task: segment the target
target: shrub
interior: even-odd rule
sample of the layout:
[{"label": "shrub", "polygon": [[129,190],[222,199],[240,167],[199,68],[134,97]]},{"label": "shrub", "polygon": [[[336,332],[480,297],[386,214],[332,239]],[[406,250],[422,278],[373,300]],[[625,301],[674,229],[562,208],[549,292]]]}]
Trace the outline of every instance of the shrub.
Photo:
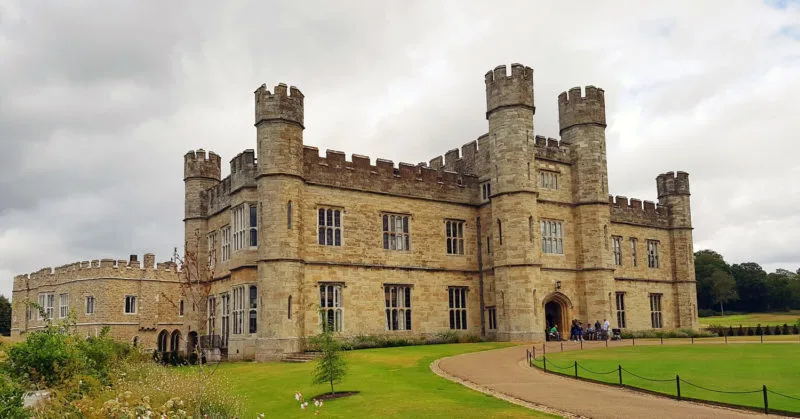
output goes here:
[{"label": "shrub", "polygon": [[772,335],[772,331],[771,327],[767,325],[768,326],[765,326],[763,330],[765,335]]},{"label": "shrub", "polygon": [[87,362],[85,355],[80,352],[76,341],[77,337],[63,333],[60,329],[51,325],[42,330],[29,334],[26,340],[11,347],[8,353],[7,367],[10,374],[20,380],[35,385],[53,386],[60,383],[81,371],[85,370]]},{"label": "shrub", "polygon": [[24,391],[19,385],[0,374],[0,417],[5,418],[27,418],[30,416],[23,407],[23,399]]},{"label": "shrub", "polygon": [[699,309],[698,312],[698,317],[711,317],[716,315],[717,314],[714,310],[710,309]]},{"label": "shrub", "polygon": [[793,334],[800,334],[800,326],[796,325],[794,325],[793,328]]},{"label": "shrub", "polygon": [[640,338],[688,338],[693,337],[697,338],[712,337],[718,336],[717,334],[709,331],[701,331],[690,329],[683,329],[663,331],[665,330],[650,329],[652,330],[630,331],[624,330],[620,333],[623,339]]},{"label": "shrub", "polygon": [[743,329],[742,325],[739,325],[738,329],[737,336],[745,336],[745,331]]},{"label": "shrub", "polygon": [[790,330],[788,324],[785,323],[783,326],[783,331],[781,332],[785,335],[786,335],[790,334]]}]

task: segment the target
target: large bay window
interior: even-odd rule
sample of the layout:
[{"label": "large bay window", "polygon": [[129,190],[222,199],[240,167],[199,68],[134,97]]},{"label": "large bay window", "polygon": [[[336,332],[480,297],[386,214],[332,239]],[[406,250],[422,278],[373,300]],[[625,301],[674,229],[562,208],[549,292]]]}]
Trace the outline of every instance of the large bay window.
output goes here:
[{"label": "large bay window", "polygon": [[257,205],[254,203],[240,205],[233,209],[232,219],[233,235],[233,250],[235,251],[258,246],[258,216]]},{"label": "large bay window", "polygon": [[326,284],[322,283],[320,286],[320,320],[323,330],[334,331],[343,331],[343,326],[342,290],[342,285],[338,284]]}]

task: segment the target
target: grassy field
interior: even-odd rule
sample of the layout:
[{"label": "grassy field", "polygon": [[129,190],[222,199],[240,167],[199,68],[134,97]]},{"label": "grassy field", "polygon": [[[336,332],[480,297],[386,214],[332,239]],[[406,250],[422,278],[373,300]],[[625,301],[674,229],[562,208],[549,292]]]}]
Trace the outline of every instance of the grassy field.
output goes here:
[{"label": "grassy field", "polygon": [[789,312],[769,313],[753,313],[722,316],[703,317],[699,318],[700,324],[704,326],[717,325],[738,327],[739,325],[746,326],[756,326],[760,324],[763,326],[767,325],[771,326],[787,324],[791,326],[800,320],[800,311],[794,310]]},{"label": "grassy field", "polygon": [[[547,355],[548,369],[574,376],[574,361],[579,362],[578,376],[615,384],[619,383],[618,364],[623,366],[623,384],[672,395],[676,394],[676,373],[683,380],[698,386],[727,392],[755,391],[748,394],[725,394],[704,390],[683,382],[681,384],[681,395],[685,397],[758,407],[763,407],[762,385],[773,391],[799,399],[795,400],[768,393],[770,408],[800,413],[800,383],[797,378],[800,367],[800,351],[797,344],[774,344],[683,345],[644,346],[551,353]],[[667,380],[663,382],[653,382],[638,378],[626,371],[645,378]],[[542,366],[542,361],[536,361],[537,366]]]},{"label": "grassy field", "polygon": [[[361,391],[358,395],[326,402],[320,412],[321,417],[457,417],[462,418],[551,417],[471,390],[437,376],[431,372],[429,365],[434,359],[464,353],[506,347],[507,343],[481,343],[475,344],[434,345],[362,350],[345,352],[349,367],[348,377],[337,387],[337,391]],[[311,385],[311,373],[315,363],[296,364],[288,363],[241,363],[222,364],[218,373],[228,375],[236,385],[237,394],[246,397],[249,418],[263,412],[268,417],[288,418],[313,416],[313,412],[302,411],[294,398],[294,392],[299,391],[310,401],[312,397],[330,391],[327,385]]]}]

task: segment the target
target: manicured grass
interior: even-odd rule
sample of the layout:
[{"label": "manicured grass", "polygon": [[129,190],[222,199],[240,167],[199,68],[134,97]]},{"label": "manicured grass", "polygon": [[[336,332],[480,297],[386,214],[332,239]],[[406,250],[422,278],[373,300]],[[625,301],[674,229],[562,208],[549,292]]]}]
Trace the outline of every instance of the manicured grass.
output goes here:
[{"label": "manicured grass", "polygon": [[722,316],[703,317],[699,318],[700,324],[706,326],[715,325],[739,327],[739,325],[745,326],[756,326],[760,323],[763,327],[767,325],[771,326],[788,324],[790,327],[800,320],[800,310],[794,310],[789,312],[767,313],[753,313]]},{"label": "manicured grass", "polygon": [[[681,395],[685,397],[763,408],[762,385],[770,390],[800,399],[800,382],[797,375],[800,370],[800,344],[769,344],[729,344],[644,346],[547,353],[548,369],[574,376],[574,361],[579,363],[578,375],[582,377],[617,384],[619,380],[618,365],[623,365],[623,384],[675,396],[676,392],[676,376],[695,385],[721,391],[755,391],[751,394],[725,394],[703,390],[683,382],[681,384]],[[800,413],[800,400],[793,400],[773,394],[768,394],[770,408]],[[645,378],[668,380],[664,382],[654,382],[635,377],[627,371]],[[536,366],[542,366],[542,361],[537,361]]]},{"label": "manicured grass", "polygon": [[[433,345],[361,350],[345,352],[349,367],[347,378],[336,387],[337,391],[361,391],[358,395],[326,402],[320,412],[321,417],[400,417],[404,418],[425,417],[491,418],[500,417],[551,417],[480,393],[436,376],[428,367],[434,359],[470,352],[507,347],[508,343],[478,343],[471,344]],[[299,390],[310,403],[311,397],[330,391],[329,385],[311,385],[311,373],[315,363],[294,364],[288,363],[241,363],[222,364],[218,373],[227,375],[235,385],[237,394],[245,397],[249,418],[263,412],[268,417],[288,418],[313,416],[313,412],[302,411],[294,398],[294,393]]]}]

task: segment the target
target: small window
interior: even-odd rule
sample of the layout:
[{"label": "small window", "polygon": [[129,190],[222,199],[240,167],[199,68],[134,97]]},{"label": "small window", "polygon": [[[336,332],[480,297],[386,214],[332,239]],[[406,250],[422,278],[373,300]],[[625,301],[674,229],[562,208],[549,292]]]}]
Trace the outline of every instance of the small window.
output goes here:
[{"label": "small window", "polygon": [[249,228],[249,247],[258,247],[258,212],[256,204],[249,204],[249,221],[250,219]]},{"label": "small window", "polygon": [[485,182],[481,184],[481,201],[486,202],[490,200],[492,194],[491,189],[491,183],[489,182]]},{"label": "small window", "polygon": [[341,216],[342,210],[334,208],[318,208],[318,244],[329,246],[341,246],[342,238],[342,221]]},{"label": "small window", "polygon": [[226,262],[230,259],[231,249],[231,230],[230,226],[225,226],[220,229],[221,235],[221,251],[222,253],[221,258],[222,262]]},{"label": "small window", "polygon": [[233,327],[232,334],[243,334],[244,332],[245,298],[245,286],[239,286],[232,289],[233,295]]},{"label": "small window", "polygon": [[467,330],[467,316],[466,303],[467,287],[448,287],[449,299],[449,311],[450,329],[455,330]]},{"label": "small window", "polygon": [[53,319],[54,317],[55,293],[48,293],[46,294],[38,294],[38,303],[40,307],[40,310],[37,316],[38,320],[49,319]]},{"label": "small window", "polygon": [[249,333],[257,333],[257,312],[258,306],[257,302],[258,296],[257,287],[252,284],[249,288]]},{"label": "small window", "polygon": [[292,229],[292,201],[288,201],[287,206],[287,229]]},{"label": "small window", "polygon": [[68,304],[69,300],[69,295],[64,293],[59,295],[59,303],[60,301],[59,310],[59,318],[63,318],[67,317],[69,310]]},{"label": "small window", "polygon": [[182,300],[180,300],[179,305],[179,316],[182,317],[183,317],[184,313],[184,301]]},{"label": "small window", "polygon": [[528,219],[529,225],[529,241],[532,243],[534,239],[534,223],[532,215],[531,217],[530,215]]},{"label": "small window", "polygon": [[207,235],[208,255],[208,263],[209,269],[213,270],[215,268],[217,256],[216,253],[217,231],[213,231]]},{"label": "small window", "polygon": [[486,239],[486,244],[487,254],[491,254],[491,243],[492,239],[490,234]]},{"label": "small window", "polygon": [[209,296],[207,300],[207,334],[212,336],[215,335],[216,328],[217,306],[216,296]]},{"label": "small window", "polygon": [[127,314],[136,314],[137,310],[137,300],[136,296],[130,295],[126,295],[125,298],[125,309],[124,313]]},{"label": "small window", "polygon": [[287,307],[287,318],[290,319],[292,318],[292,297],[291,294],[288,298]]},{"label": "small window", "polygon": [[659,268],[659,254],[658,252],[659,242],[655,240],[646,240],[647,249],[648,267],[651,268]]},{"label": "small window", "polygon": [[385,288],[386,320],[386,330],[411,330],[411,286],[387,286]]},{"label": "small window", "polygon": [[382,215],[383,237],[383,248],[389,250],[407,251],[410,250],[409,215],[387,214]]},{"label": "small window", "polygon": [[502,223],[498,218],[497,222],[498,234],[499,239],[499,243],[502,247],[503,242],[502,225]]},{"label": "small window", "polygon": [[88,314],[94,314],[94,297],[90,295],[91,296],[86,297],[86,308],[85,313]]},{"label": "small window", "polygon": [[464,255],[464,236],[463,231],[464,221],[456,220],[445,220],[446,232],[446,250],[448,255]]},{"label": "small window", "polygon": [[622,266],[622,252],[621,247],[622,237],[616,236],[612,236],[612,251],[614,259],[614,264],[618,266]]},{"label": "small window", "polygon": [[631,244],[631,248],[632,264],[634,267],[638,266],[637,253],[637,248],[636,250],[637,243],[637,239],[632,237],[630,239]]},{"label": "small window", "polygon": [[652,328],[663,328],[661,307],[662,294],[650,294],[651,321]]},{"label": "small window", "polygon": [[490,330],[494,330],[497,329],[496,308],[494,307],[489,307],[488,310],[488,325]]}]

